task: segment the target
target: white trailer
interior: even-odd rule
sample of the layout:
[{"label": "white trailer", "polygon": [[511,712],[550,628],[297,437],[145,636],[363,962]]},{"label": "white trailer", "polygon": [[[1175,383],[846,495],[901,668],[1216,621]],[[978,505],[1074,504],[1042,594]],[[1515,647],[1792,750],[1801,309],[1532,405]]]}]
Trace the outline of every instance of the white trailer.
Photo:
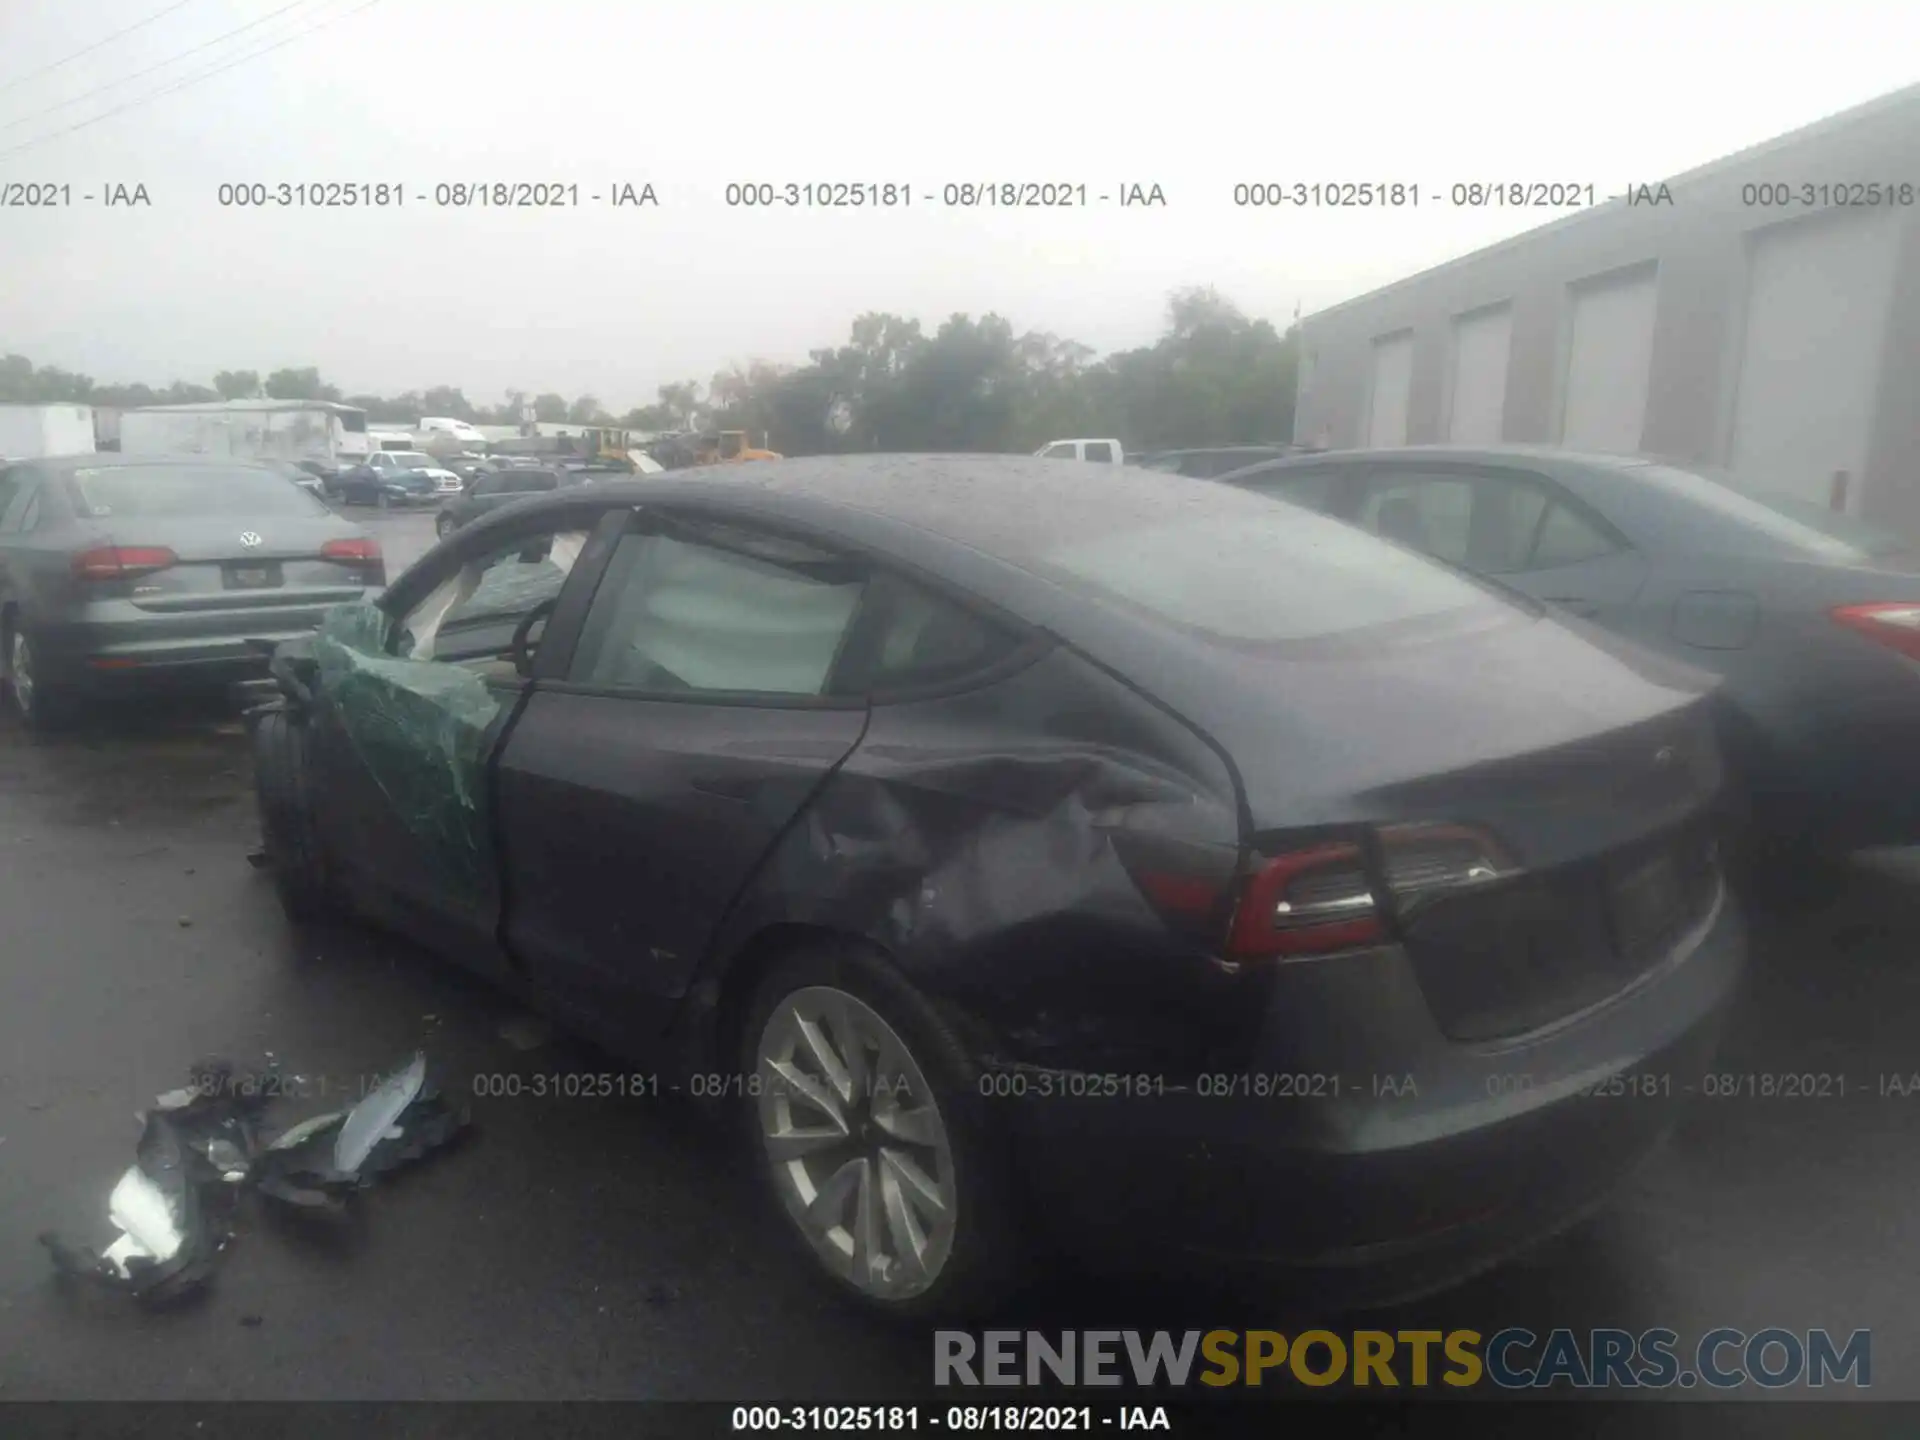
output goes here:
[{"label": "white trailer", "polygon": [[370,450],[364,410],[326,402],[243,400],[194,405],[147,407],[125,411],[120,422],[120,451],[127,454],[197,454],[252,459],[312,460],[335,466],[357,465]]},{"label": "white trailer", "polygon": [[96,449],[93,413],[90,406],[70,404],[0,404],[0,460],[15,460],[62,455],[94,453]]}]

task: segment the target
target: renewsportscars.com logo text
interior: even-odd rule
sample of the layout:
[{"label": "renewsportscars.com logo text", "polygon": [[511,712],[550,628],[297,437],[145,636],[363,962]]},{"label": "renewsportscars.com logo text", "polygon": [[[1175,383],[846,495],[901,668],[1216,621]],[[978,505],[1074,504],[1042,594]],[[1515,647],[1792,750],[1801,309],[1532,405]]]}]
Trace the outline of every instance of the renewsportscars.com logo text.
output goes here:
[{"label": "renewsportscars.com logo text", "polygon": [[1305,1330],[1291,1335],[1271,1330],[1153,1331],[935,1331],[934,1382],[941,1386],[1034,1387],[1260,1386],[1269,1383],[1311,1386],[1552,1388],[1601,1389],[1785,1387],[1871,1384],[1870,1330],[1853,1330],[1840,1342],[1826,1329],[1710,1329],[1688,1347],[1674,1330],[1555,1329],[1543,1335],[1516,1326],[1485,1335],[1473,1330]]}]

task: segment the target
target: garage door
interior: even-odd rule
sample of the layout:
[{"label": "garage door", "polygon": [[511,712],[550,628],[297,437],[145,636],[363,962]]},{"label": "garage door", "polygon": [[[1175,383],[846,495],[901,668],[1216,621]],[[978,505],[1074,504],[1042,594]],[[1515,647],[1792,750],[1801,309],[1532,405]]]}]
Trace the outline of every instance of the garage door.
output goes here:
[{"label": "garage door", "polygon": [[1656,274],[1651,266],[1623,274],[1575,285],[1572,289],[1568,356],[1563,388],[1561,443],[1574,448],[1613,453],[1633,453],[1641,447],[1652,352]]},{"label": "garage door", "polygon": [[1501,441],[1511,334],[1511,308],[1504,305],[1458,317],[1454,323],[1450,373],[1449,441],[1464,444],[1491,444]]},{"label": "garage door", "polygon": [[1898,232],[1895,211],[1787,223],[1759,234],[1752,249],[1739,368],[1735,385],[1727,466],[1751,486],[1827,505],[1836,471],[1849,472],[1847,508],[1858,512],[1895,269]]},{"label": "garage door", "polygon": [[1412,375],[1413,337],[1410,331],[1379,339],[1374,342],[1370,382],[1366,444],[1370,447],[1392,447],[1406,444]]}]

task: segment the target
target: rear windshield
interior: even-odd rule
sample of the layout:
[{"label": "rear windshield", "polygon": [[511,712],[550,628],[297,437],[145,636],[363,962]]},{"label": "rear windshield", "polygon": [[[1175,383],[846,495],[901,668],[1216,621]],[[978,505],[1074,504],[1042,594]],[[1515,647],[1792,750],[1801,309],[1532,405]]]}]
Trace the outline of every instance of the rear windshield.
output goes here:
[{"label": "rear windshield", "polygon": [[1257,643],[1317,639],[1449,615],[1500,616],[1513,608],[1489,589],[1459,573],[1351,527],[1277,503],[1238,513],[1159,522],[1049,548],[1038,557],[1038,568],[1070,582],[1089,587],[1170,622],[1223,641]]},{"label": "rear windshield", "polygon": [[309,516],[328,513],[325,506],[277,472],[252,466],[140,465],[86,467],[70,472],[66,481],[78,514],[92,518],[214,515],[243,513],[249,516]]},{"label": "rear windshield", "polygon": [[1862,521],[1835,514],[1810,503],[1741,489],[1732,474],[1711,469],[1681,469],[1657,463],[1631,467],[1635,478],[1656,487],[1700,513],[1704,523],[1695,539],[1717,549],[1733,549],[1740,553],[1829,560],[1845,564],[1909,553],[1911,548],[1901,537]]}]

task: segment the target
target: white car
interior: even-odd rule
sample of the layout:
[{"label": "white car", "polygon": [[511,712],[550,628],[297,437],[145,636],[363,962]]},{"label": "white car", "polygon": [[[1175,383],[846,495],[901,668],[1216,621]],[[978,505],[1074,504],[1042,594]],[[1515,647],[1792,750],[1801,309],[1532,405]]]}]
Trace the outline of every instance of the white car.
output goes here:
[{"label": "white car", "polygon": [[1120,441],[1112,438],[1094,439],[1069,439],[1052,442],[1033,453],[1039,458],[1062,459],[1119,465],[1125,463],[1124,451]]}]

